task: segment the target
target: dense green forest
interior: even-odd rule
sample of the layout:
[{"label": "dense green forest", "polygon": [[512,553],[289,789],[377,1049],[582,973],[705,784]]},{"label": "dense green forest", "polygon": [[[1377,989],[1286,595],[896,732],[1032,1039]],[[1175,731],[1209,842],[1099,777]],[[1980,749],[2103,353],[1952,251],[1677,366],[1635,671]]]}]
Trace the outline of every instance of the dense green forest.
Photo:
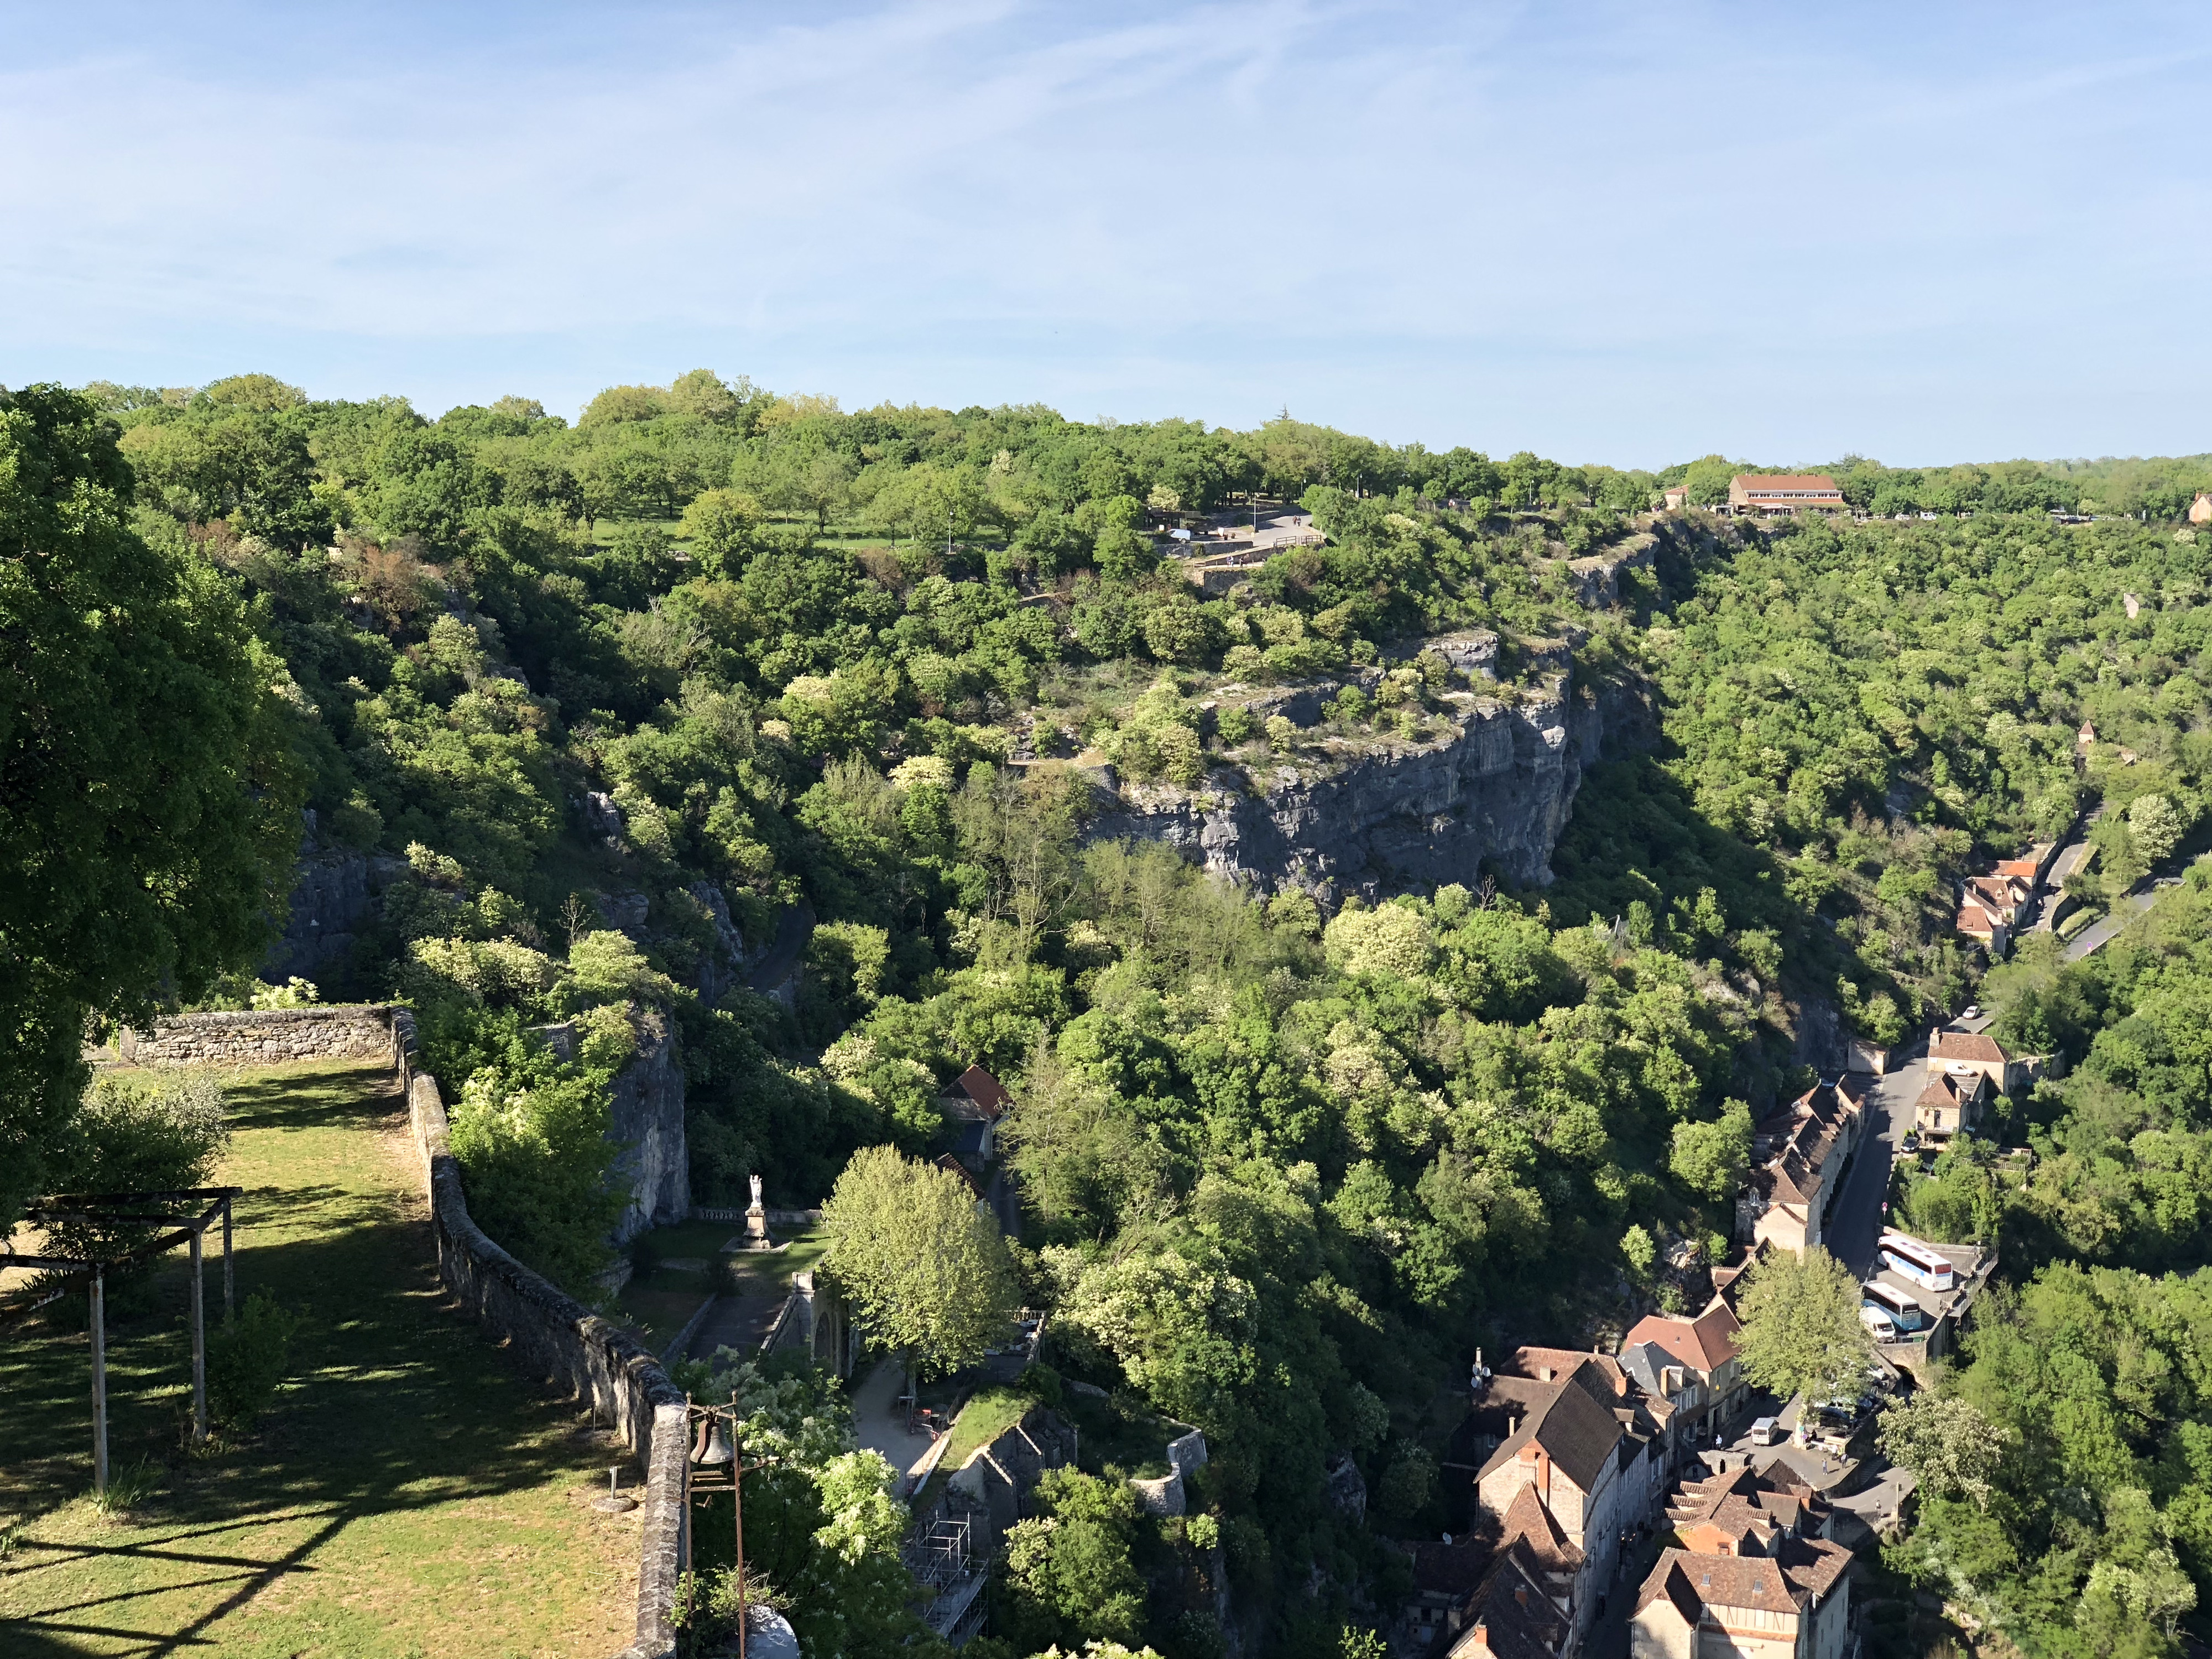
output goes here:
[{"label": "dense green forest", "polygon": [[[108,613],[159,636],[219,735],[154,767],[158,728],[87,738],[86,775],[194,779],[174,836],[240,803],[212,898],[170,870],[129,904],[88,893],[49,919],[33,888],[0,896],[14,959],[64,964],[145,947],[126,976],[46,969],[21,993],[9,1075],[42,1110],[9,1128],[27,1150],[67,1111],[84,1018],[309,994],[253,981],[255,927],[283,892],[304,805],[318,854],[373,854],[393,872],[353,958],[314,994],[406,998],[416,1006],[480,1219],[528,1260],[580,1288],[605,1258],[606,1088],[657,1007],[680,1033],[696,1195],[727,1202],[757,1170],[777,1202],[817,1202],[857,1148],[930,1146],[944,1086],[980,1060],[1016,1090],[1003,1136],[1029,1223],[1015,1264],[1031,1303],[1053,1306],[1062,1365],[1207,1433],[1205,1490],[1242,1593],[1272,1611],[1283,1652],[1330,1651],[1354,1598],[1403,1568],[1316,1498],[1327,1454],[1358,1453],[1387,1530],[1437,1531],[1436,1414],[1478,1343],[1616,1334],[1642,1308],[1680,1305],[1724,1249],[1753,1115],[1810,1079],[1794,1042],[1810,1006],[1887,1042],[1975,994],[1984,964],[1949,928],[1960,877],[2094,818],[2103,905],[2212,826],[2204,540],[2178,522],[2207,460],[1835,471],[1875,522],[1757,525],[1652,510],[1665,483],[1726,492],[1718,457],[1653,474],[1382,445],[1284,418],[1244,434],[1183,422],[1077,424],[1044,410],[840,409],[698,373],[601,393],[574,427],[520,398],[425,419],[400,399],[325,404],[258,374],[183,393],[112,386],[0,394],[0,520],[26,548],[88,548],[61,585],[11,555],[0,606],[11,641]],[[1942,1237],[2002,1232],[2023,1286],[1978,1342],[1960,1387],[2008,1447],[1997,1486],[2038,1527],[2008,1526],[1996,1500],[1932,1504],[1913,1571],[1957,1576],[2024,1632],[2103,1570],[2148,1572],[2130,1528],[2201,1575],[2193,1401],[2118,1431],[2075,1509],[2051,1498],[2051,1382],[2014,1364],[2086,1297],[2111,1322],[2186,1321],[2197,1290],[2122,1291],[2112,1273],[2197,1268],[2206,1112],[2201,912],[2168,902],[2169,930],[2074,969],[2030,952],[1987,981],[2019,1041],[2082,1060],[2075,1075],[2004,1109],[2034,1171],[1960,1156],[1899,1200]],[[1091,773],[1028,756],[1087,750],[1128,778],[1195,792],[1449,739],[1453,672],[1424,641],[1474,626],[1500,635],[1498,699],[1532,696],[1561,641],[1577,693],[1640,701],[1656,735],[1590,768],[1541,890],[1516,890],[1484,869],[1432,891],[1367,897],[1215,881],[1164,848],[1098,838]],[[1195,591],[1158,532],[1253,502],[1303,502],[1326,540],[1278,552],[1225,597]],[[39,744],[82,683],[3,666],[9,856],[42,838]],[[817,917],[797,1012],[708,979],[720,902],[752,946],[802,900]],[[1220,687],[1333,681],[1320,731],[1237,717]],[[1143,1630],[1127,1613],[1057,1635],[1152,1640],[1172,1655],[1209,1651],[1203,1619]],[[1572,559],[1643,548],[1611,606],[1577,599]],[[564,1017],[585,1034],[570,1062],[526,1034]],[[612,896],[642,892],[646,921],[614,926]],[[2124,1387],[2194,1390],[2172,1366]]]}]

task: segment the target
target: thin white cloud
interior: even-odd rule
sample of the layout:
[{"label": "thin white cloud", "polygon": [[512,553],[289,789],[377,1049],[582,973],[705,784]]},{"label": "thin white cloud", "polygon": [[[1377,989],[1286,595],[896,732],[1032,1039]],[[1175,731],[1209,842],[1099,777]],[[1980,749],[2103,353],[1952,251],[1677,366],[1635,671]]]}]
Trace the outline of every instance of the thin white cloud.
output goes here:
[{"label": "thin white cloud", "polygon": [[523,388],[572,406],[606,379],[659,376],[703,360],[843,393],[1255,419],[1283,401],[1380,434],[1643,462],[1714,447],[1787,455],[1934,446],[1936,454],[2128,446],[2130,435],[2060,437],[2087,410],[2148,434],[2191,409],[2170,386],[2210,365],[2193,331],[2212,195],[2180,90],[2203,66],[2212,27],[2192,9],[2027,13],[1866,20],[1854,38],[1819,17],[1716,5],[1369,9],[1232,0],[1133,11],[991,3],[890,6],[808,18],[618,9],[509,15],[466,32],[460,14],[404,15],[299,40],[256,33],[280,14],[240,14],[187,46],[181,19],[145,12],[127,49],[48,39],[0,58],[0,152],[36,161],[0,173],[0,381],[46,374],[196,376],[251,361],[335,392],[406,391],[428,406]]}]

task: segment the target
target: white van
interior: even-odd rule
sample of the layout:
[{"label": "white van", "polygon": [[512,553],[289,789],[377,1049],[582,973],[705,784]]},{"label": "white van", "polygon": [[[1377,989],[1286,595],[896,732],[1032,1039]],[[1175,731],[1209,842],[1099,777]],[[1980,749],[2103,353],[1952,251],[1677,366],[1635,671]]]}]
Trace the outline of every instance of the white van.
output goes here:
[{"label": "white van", "polygon": [[1768,1416],[1756,1419],[1751,1426],[1749,1436],[1750,1443],[1754,1446],[1765,1447],[1774,1445],[1782,1437],[1777,1419]]},{"label": "white van", "polygon": [[1899,1332],[1895,1323],[1887,1314],[1875,1307],[1863,1305],[1859,1310],[1859,1318],[1877,1343],[1893,1343],[1899,1340]]}]

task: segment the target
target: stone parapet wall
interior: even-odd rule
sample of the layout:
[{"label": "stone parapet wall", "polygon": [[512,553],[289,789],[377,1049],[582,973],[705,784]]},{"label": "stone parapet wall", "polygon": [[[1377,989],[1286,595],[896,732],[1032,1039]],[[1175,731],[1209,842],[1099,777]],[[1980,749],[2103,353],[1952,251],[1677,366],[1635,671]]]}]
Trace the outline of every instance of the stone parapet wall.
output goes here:
[{"label": "stone parapet wall", "polygon": [[507,1253],[479,1229],[469,1215],[438,1080],[416,1068],[416,1028],[410,1011],[382,1004],[179,1016],[158,1021],[151,1033],[121,1032],[115,1048],[90,1056],[140,1065],[258,1065],[317,1059],[376,1057],[393,1065],[407,1103],[433,1219],[441,1279],[469,1316],[484,1326],[532,1376],[589,1405],[595,1419],[613,1425],[646,1470],[635,1640],[615,1659],[673,1659],[677,1639],[671,1616],[684,1557],[688,1427],[685,1401],[652,1353]]},{"label": "stone parapet wall", "polygon": [[646,1468],[635,1640],[620,1659],[663,1659],[674,1652],[675,1633],[670,1618],[681,1567],[686,1517],[684,1494],[688,1443],[685,1401],[651,1352],[497,1246],[470,1218],[450,1145],[447,1120],[435,1078],[413,1071],[408,1056],[400,1058],[413,1133],[424,1164],[442,1279],[470,1315],[505,1341],[514,1357],[539,1379],[589,1404],[596,1419],[612,1424]]},{"label": "stone parapet wall", "polygon": [[389,1056],[393,1053],[392,1011],[380,1005],[335,1005],[300,1008],[187,1014],[157,1019],[150,1031],[118,1030],[112,1048],[94,1054],[136,1066],[270,1065],[311,1060]]}]

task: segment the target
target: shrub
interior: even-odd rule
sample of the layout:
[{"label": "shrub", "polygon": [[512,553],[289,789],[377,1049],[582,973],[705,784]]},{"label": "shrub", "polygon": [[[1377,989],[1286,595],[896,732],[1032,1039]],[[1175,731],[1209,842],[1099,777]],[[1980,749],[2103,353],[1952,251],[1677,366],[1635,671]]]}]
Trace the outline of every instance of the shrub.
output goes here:
[{"label": "shrub", "polygon": [[285,1376],[290,1343],[301,1324],[300,1317],[283,1310],[264,1292],[256,1291],[212,1335],[208,1344],[207,1379],[210,1411],[216,1421],[232,1429],[247,1429],[268,1407]]},{"label": "shrub", "polygon": [[1249,741],[1260,732],[1259,720],[1249,707],[1235,706],[1222,711],[1217,720],[1217,732],[1223,746],[1234,748]]},{"label": "shrub", "polygon": [[1042,1363],[1031,1363],[1022,1371],[1018,1385],[1022,1392],[1048,1406],[1060,1406],[1063,1397],[1062,1378],[1055,1369]]},{"label": "shrub", "polygon": [[[205,1074],[184,1073],[129,1079],[104,1076],[94,1082],[80,1110],[60,1134],[47,1162],[48,1178],[55,1192],[84,1194],[171,1190],[207,1185],[229,1139],[221,1087]],[[117,1255],[152,1237],[151,1228],[109,1223],[65,1222],[53,1225],[48,1237],[55,1254],[95,1256]]]}]

